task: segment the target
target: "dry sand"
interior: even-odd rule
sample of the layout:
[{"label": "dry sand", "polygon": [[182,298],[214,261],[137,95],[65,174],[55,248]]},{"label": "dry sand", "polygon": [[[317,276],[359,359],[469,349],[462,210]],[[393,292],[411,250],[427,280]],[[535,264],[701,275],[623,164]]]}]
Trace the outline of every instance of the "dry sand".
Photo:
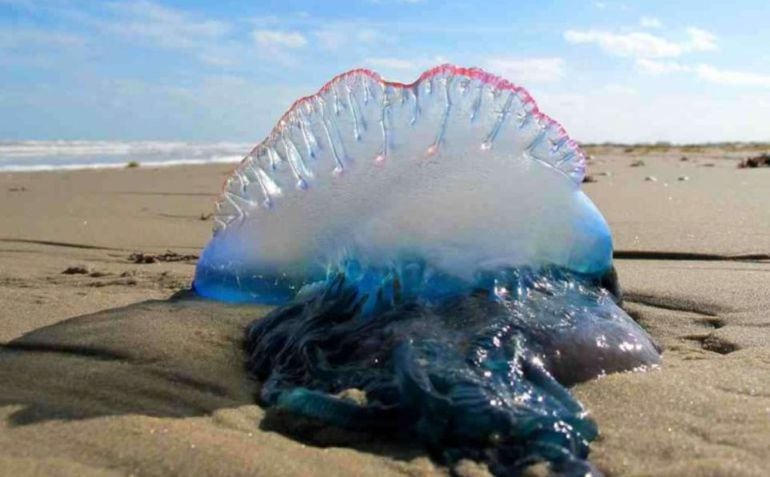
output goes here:
[{"label": "dry sand", "polygon": [[[239,344],[245,323],[265,312],[263,308],[226,306],[184,296],[194,270],[194,260],[133,264],[131,252],[197,254],[210,235],[212,203],[229,167],[198,166],[173,168],[0,174],[0,353],[0,475],[379,475],[446,475],[448,470],[432,462],[416,444],[381,441],[374,436],[323,428],[266,411],[253,404],[256,387],[243,373]],[[666,349],[661,371],[614,375],[577,386],[574,391],[598,421],[601,436],[592,446],[592,459],[607,475],[766,476],[770,470],[770,214],[770,169],[738,170],[736,164],[745,154],[717,148],[697,150],[605,148],[593,148],[589,171],[598,182],[584,185],[612,225],[620,258],[617,263],[628,310]],[[486,475],[482,467],[467,461],[456,469],[461,475]],[[629,166],[640,158],[644,166]]]}]

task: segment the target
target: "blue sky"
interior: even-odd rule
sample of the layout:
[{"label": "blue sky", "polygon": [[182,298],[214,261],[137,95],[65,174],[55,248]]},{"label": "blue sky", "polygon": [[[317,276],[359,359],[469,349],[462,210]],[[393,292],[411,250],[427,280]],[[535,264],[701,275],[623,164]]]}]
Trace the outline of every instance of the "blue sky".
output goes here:
[{"label": "blue sky", "polygon": [[123,139],[260,141],[294,98],[313,92],[335,74],[364,65],[391,79],[409,82],[434,64],[447,63],[483,67],[529,89],[544,111],[564,124],[572,136],[581,141],[653,141],[694,142],[736,140],[770,141],[770,29],[764,28],[770,9],[766,0],[722,2],[682,1],[565,1],[499,2],[435,0],[269,1],[168,1],[0,0],[0,139]]}]

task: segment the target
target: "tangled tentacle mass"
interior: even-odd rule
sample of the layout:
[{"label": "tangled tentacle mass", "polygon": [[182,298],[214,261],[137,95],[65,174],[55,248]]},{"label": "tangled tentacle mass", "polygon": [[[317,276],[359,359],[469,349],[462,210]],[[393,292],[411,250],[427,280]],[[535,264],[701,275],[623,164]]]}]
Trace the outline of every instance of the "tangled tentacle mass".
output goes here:
[{"label": "tangled tentacle mass", "polygon": [[[586,461],[589,443],[597,434],[596,426],[562,384],[575,383],[604,373],[657,364],[658,352],[640,328],[617,306],[611,294],[599,287],[597,281],[561,270],[510,269],[481,275],[468,284],[437,273],[421,263],[411,263],[397,269],[371,271],[352,266],[331,274],[328,280],[250,325],[247,335],[248,367],[262,383],[262,402],[347,428],[381,429],[417,436],[428,448],[450,461],[468,457],[486,462],[497,475],[513,475],[534,462],[547,461],[563,475],[589,475],[596,472]],[[343,398],[350,389],[365,392],[364,404]]]}]

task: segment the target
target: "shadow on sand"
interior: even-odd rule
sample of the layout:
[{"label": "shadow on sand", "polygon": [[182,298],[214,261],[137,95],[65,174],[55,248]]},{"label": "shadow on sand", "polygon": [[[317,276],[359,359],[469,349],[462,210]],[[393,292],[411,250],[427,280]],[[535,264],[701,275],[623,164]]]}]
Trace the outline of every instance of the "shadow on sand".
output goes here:
[{"label": "shadow on sand", "polygon": [[[139,415],[162,418],[184,418],[211,415],[223,409],[254,405],[259,385],[246,374],[242,347],[243,333],[247,324],[266,312],[268,308],[253,306],[232,306],[198,299],[188,293],[182,293],[167,301],[153,300],[73,318],[29,333],[0,346],[0,406],[21,406],[6,420],[9,426],[24,426],[48,421],[82,420],[106,416]],[[319,447],[342,446],[406,461],[425,454],[416,443],[397,441],[392,437],[344,430],[268,408],[253,428],[268,432],[276,432],[308,445]]]}]

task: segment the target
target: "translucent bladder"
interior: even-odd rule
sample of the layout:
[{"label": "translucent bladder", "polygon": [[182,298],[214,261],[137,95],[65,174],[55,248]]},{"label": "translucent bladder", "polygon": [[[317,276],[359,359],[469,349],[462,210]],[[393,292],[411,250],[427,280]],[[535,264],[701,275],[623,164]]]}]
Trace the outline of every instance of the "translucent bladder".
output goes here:
[{"label": "translucent bladder", "polygon": [[286,302],[304,285],[324,276],[328,268],[350,257],[379,267],[415,256],[448,273],[468,279],[477,272],[502,266],[557,265],[583,274],[602,274],[611,267],[611,237],[605,220],[579,187],[584,173],[584,155],[558,124],[541,113],[525,90],[480,70],[441,66],[424,73],[416,82],[408,85],[383,81],[374,72],[355,70],[336,77],[314,95],[297,101],[263,142],[256,146],[227,180],[217,207],[215,234],[199,261],[195,282],[196,291],[205,296],[229,301]]}]

